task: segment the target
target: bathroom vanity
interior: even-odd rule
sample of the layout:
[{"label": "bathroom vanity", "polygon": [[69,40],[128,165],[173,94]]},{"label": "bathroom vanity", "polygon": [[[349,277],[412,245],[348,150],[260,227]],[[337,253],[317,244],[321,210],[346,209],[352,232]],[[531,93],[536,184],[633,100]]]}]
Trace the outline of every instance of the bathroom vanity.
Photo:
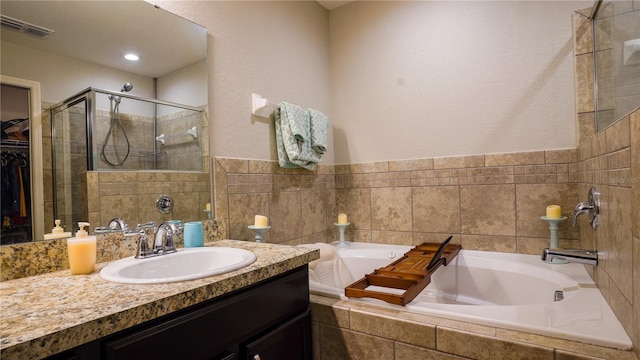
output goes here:
[{"label": "bathroom vanity", "polygon": [[317,251],[295,247],[224,240],[213,243],[220,246],[237,247],[255,252],[257,258],[256,262],[242,269],[225,274],[191,281],[151,285],[131,285],[108,282],[100,278],[98,273],[82,276],[70,276],[68,270],[0,283],[3,299],[2,323],[0,327],[0,358],[5,359],[134,359],[157,358],[202,359],[312,359],[307,263],[319,257]]}]

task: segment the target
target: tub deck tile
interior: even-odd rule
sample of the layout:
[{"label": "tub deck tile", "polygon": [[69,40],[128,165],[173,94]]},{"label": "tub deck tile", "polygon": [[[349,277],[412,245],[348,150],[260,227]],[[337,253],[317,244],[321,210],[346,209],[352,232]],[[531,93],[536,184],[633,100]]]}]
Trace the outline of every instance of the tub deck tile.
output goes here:
[{"label": "tub deck tile", "polygon": [[[344,300],[329,298],[311,294],[314,328],[317,333],[319,352],[323,354],[322,359],[391,359],[395,360],[414,359],[521,359],[590,360],[608,359],[625,360],[637,360],[632,351],[626,351],[546,336],[476,324],[406,311],[394,310],[377,304],[350,303]],[[435,346],[419,343],[425,339],[413,340],[417,336],[430,336],[431,331],[435,332]],[[382,347],[381,353],[369,358],[366,348],[371,342]],[[395,356],[387,357],[389,340],[393,345]],[[398,328],[406,325],[405,329]],[[412,335],[405,335],[408,331]],[[326,352],[328,346],[330,351]]]},{"label": "tub deck tile", "polygon": [[588,344],[576,341],[567,340],[546,336],[534,334],[518,331],[498,328],[496,335],[499,338],[506,339],[544,346],[549,346],[560,350],[564,350],[579,354],[594,356],[606,359],[627,360],[637,360],[632,352]]},{"label": "tub deck tile", "polygon": [[435,349],[436,341],[436,327],[432,325],[428,325],[401,319],[394,317],[382,316],[362,311],[351,310],[350,315],[350,327],[352,330],[388,339],[401,341],[407,343],[427,348]]},{"label": "tub deck tile", "polygon": [[554,360],[554,349],[552,348],[512,341],[503,340],[491,337],[439,326],[437,329],[437,349],[444,352],[480,360],[502,359],[503,360],[513,359],[548,360]]}]

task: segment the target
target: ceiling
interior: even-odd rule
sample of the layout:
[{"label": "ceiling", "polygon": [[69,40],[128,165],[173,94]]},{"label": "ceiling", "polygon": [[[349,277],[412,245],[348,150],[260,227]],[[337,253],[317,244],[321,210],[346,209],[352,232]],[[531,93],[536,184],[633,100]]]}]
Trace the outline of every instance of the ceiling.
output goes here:
[{"label": "ceiling", "polygon": [[[16,31],[2,28],[0,34],[2,40],[52,53],[55,53],[150,77],[159,77],[202,60],[205,56],[202,44],[206,44],[206,29],[164,10],[158,9],[145,1],[7,1],[3,0],[0,5],[0,13],[33,24],[54,30],[53,34],[43,39]],[[123,59],[123,55],[129,51],[138,53],[141,61],[129,62]],[[200,32],[189,32],[186,37],[184,31],[190,31],[193,26]]]},{"label": "ceiling", "polygon": [[331,0],[316,0],[317,2],[328,10],[331,10],[342,6],[347,4],[351,2],[353,2],[353,0],[349,1]]},{"label": "ceiling", "polygon": [[[19,32],[2,28],[0,34],[2,40],[52,53],[58,54],[150,77],[159,77],[203,59],[205,55],[200,51],[202,42],[206,43],[206,33],[185,38],[184,34],[176,30],[187,25],[198,26],[164,10],[155,9],[153,5],[143,1],[127,1],[123,2],[103,1],[4,1],[0,2],[0,13],[7,16],[46,28],[52,29],[56,32],[44,39],[39,38]],[[326,9],[331,10],[352,2],[340,0],[316,0]],[[124,60],[123,55],[130,51],[138,52],[141,61],[129,62]],[[166,44],[173,44],[168,50]]]}]

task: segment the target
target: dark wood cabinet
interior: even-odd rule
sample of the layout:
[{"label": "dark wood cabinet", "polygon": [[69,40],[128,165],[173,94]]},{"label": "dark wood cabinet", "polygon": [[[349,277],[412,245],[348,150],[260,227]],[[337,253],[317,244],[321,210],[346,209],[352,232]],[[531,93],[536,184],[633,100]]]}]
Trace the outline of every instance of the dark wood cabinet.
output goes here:
[{"label": "dark wood cabinet", "polygon": [[104,359],[108,360],[175,359],[229,360],[234,359],[265,360],[275,359],[282,360],[292,359],[299,360],[312,359],[311,338],[311,321],[309,307],[308,274],[306,265],[281,275],[274,277],[257,284],[120,332],[78,347],[55,356],[50,359]]},{"label": "dark wood cabinet", "polygon": [[306,312],[284,324],[278,328],[269,332],[243,347],[243,355],[242,359],[251,360],[289,360],[312,359],[311,334],[311,319],[310,312],[308,309]]}]

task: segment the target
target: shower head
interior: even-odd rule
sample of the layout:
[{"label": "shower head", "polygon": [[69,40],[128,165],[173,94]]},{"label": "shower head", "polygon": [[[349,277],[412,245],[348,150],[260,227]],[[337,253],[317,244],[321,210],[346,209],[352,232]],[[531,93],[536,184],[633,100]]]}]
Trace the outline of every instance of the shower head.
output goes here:
[{"label": "shower head", "polygon": [[121,90],[121,92],[128,92],[132,90],[133,89],[133,85],[132,84],[127,82],[127,83],[124,84]]}]

